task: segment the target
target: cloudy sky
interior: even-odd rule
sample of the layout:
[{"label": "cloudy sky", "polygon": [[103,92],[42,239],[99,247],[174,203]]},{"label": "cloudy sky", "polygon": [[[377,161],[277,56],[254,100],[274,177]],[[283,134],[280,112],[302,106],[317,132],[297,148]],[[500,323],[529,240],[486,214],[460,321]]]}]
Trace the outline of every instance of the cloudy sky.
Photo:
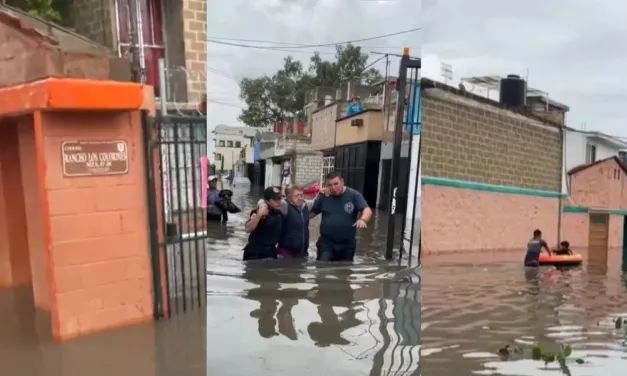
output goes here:
[{"label": "cloudy sky", "polygon": [[[418,27],[423,29],[419,32],[361,43],[366,51],[399,53],[404,45],[412,48],[412,55],[421,53],[423,60],[423,76],[441,80],[439,63],[444,62],[453,66],[453,84],[457,84],[460,78],[472,76],[517,74],[529,77],[529,86],[549,93],[550,98],[571,106],[567,124],[580,129],[584,123],[587,130],[598,130],[614,135],[627,136],[627,114],[621,109],[627,99],[627,73],[627,50],[624,39],[627,34],[627,3],[605,0],[594,2],[579,0],[530,0],[524,1],[473,0],[232,0],[228,1],[208,0],[208,38],[228,38],[275,41],[284,44],[319,44],[370,37]],[[288,52],[228,46],[208,43],[209,123],[236,124],[241,105],[237,98],[238,90],[236,79],[274,73]],[[314,49],[300,49],[292,55],[306,62]],[[321,48],[324,57],[333,58],[333,48]],[[231,42],[252,45],[271,45],[262,43]],[[385,63],[375,64],[383,71]],[[399,66],[394,64],[391,71],[396,72]]]}]

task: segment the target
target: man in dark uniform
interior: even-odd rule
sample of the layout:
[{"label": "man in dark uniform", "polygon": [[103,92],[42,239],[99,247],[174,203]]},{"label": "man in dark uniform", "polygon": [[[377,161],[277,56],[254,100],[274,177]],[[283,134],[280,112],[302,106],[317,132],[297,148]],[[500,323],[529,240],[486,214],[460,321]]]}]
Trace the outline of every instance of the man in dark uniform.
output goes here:
[{"label": "man in dark uniform", "polygon": [[342,176],[335,171],[327,175],[327,194],[319,195],[315,200],[310,212],[310,218],[321,213],[320,236],[316,244],[318,261],[353,261],[356,249],[356,234],[358,229],[367,227],[367,223],[372,216],[372,212],[363,196],[359,191],[345,186]]},{"label": "man in dark uniform", "polygon": [[275,259],[278,257],[277,244],[280,240],[283,221],[283,217],[280,211],[282,196],[279,187],[270,187],[265,189],[263,197],[265,204],[251,211],[250,217],[245,225],[245,230],[249,235],[248,242],[244,249],[243,260]]}]

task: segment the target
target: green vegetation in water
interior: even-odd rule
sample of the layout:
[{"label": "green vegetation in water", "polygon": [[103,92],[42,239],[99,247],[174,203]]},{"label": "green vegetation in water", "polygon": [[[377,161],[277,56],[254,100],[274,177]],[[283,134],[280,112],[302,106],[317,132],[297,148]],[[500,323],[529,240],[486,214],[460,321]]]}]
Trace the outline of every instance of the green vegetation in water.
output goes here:
[{"label": "green vegetation in water", "polygon": [[29,14],[42,18],[49,21],[57,22],[61,21],[61,16],[60,12],[55,9],[54,4],[54,0],[27,0],[27,9]]},{"label": "green vegetation in water", "polygon": [[[561,346],[558,351],[553,351],[541,348],[540,346],[536,344],[531,349],[531,359],[544,362],[546,368],[551,363],[556,362],[558,363],[563,374],[571,376],[570,370],[565,361],[572,355],[572,347],[568,345]],[[520,348],[507,345],[497,351],[502,360],[509,360],[517,354],[519,354],[518,358],[526,358],[525,351]],[[573,361],[578,364],[584,364],[585,360],[578,358]]]}]

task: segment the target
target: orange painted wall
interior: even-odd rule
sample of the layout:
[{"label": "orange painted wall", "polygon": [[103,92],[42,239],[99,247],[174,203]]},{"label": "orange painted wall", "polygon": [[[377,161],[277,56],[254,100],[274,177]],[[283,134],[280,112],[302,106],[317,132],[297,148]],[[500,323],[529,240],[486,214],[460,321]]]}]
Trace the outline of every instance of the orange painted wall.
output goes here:
[{"label": "orange painted wall", "polygon": [[523,250],[534,229],[542,229],[545,239],[556,239],[558,224],[558,200],[554,198],[545,198],[514,194],[495,193],[430,185],[423,185],[422,190],[422,219],[421,227],[423,252],[432,253],[465,252],[488,250]]},{"label": "orange painted wall", "polygon": [[41,209],[42,204],[39,195],[39,190],[41,182],[38,177],[36,159],[37,152],[35,146],[33,121],[31,117],[23,117],[18,126],[17,131],[19,148],[21,176],[24,201],[24,207],[26,215],[26,231],[28,242],[34,299],[35,307],[49,311],[51,292],[47,274],[48,252],[43,236],[42,227],[44,220],[44,213]]},{"label": "orange painted wall", "polygon": [[[79,113],[44,113],[42,117],[43,123],[43,139],[46,167],[46,189],[49,205],[51,244],[55,289],[54,294],[58,308],[58,330],[57,337],[65,339],[122,325],[152,320],[153,311],[148,229],[147,222],[145,172],[140,116],[140,112],[114,113],[83,112]],[[63,178],[61,159],[61,145],[64,141],[87,140],[111,140],[126,139],[129,149],[129,174],[103,177]]]},{"label": "orange painted wall", "polygon": [[6,120],[0,123],[0,287],[27,285],[31,280],[31,271],[27,233],[25,229],[27,228],[24,204],[24,194],[22,188],[22,178],[17,127],[20,123],[20,119],[13,119],[10,121]]}]

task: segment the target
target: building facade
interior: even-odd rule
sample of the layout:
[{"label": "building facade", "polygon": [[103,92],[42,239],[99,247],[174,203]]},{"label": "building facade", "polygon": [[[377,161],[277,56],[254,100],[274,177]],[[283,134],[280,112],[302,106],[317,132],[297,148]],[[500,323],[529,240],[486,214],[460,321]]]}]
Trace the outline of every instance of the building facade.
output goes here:
[{"label": "building facade", "polygon": [[567,175],[570,191],[563,208],[562,239],[568,240],[573,247],[588,248],[589,257],[596,256],[606,257],[607,248],[621,247],[625,238],[627,211],[627,168],[616,155],[593,162],[581,165],[569,170]]},{"label": "building facade", "polygon": [[[246,127],[221,125],[217,125],[215,129],[215,154],[216,168],[224,174],[231,170],[235,170],[235,164],[243,165],[253,164],[253,144],[257,132],[256,128]],[[245,175],[241,167],[237,170]],[[240,174],[239,177],[245,177]]]},{"label": "building facade", "polygon": [[[156,96],[161,96],[162,89],[159,83],[158,58],[164,58],[166,63],[167,102],[173,104],[173,110],[182,110],[192,107],[196,108],[206,90],[206,34],[207,2],[200,0],[167,1],[163,0],[134,0],[138,7],[136,22],[141,30],[138,35],[142,69],[147,83],[155,88]],[[129,0],[75,0],[62,9],[57,9],[61,15],[60,24],[93,41],[112,50],[117,56],[130,58],[131,36],[131,23],[133,19],[130,15]],[[23,0],[7,0],[6,4],[26,8],[28,4]]]},{"label": "building facade", "polygon": [[563,171],[561,125],[537,116],[528,116],[495,102],[422,79],[422,161],[421,234],[423,251],[429,253],[472,251],[487,249],[499,250],[520,249],[535,228],[541,228],[548,239],[556,239],[559,225],[561,188]]},{"label": "building facade", "polygon": [[576,130],[565,126],[564,142],[565,144],[565,155],[564,164],[567,171],[581,165],[593,163],[597,161],[606,159],[613,156],[624,157],[627,150],[627,142],[615,137],[601,133],[602,132]]}]

